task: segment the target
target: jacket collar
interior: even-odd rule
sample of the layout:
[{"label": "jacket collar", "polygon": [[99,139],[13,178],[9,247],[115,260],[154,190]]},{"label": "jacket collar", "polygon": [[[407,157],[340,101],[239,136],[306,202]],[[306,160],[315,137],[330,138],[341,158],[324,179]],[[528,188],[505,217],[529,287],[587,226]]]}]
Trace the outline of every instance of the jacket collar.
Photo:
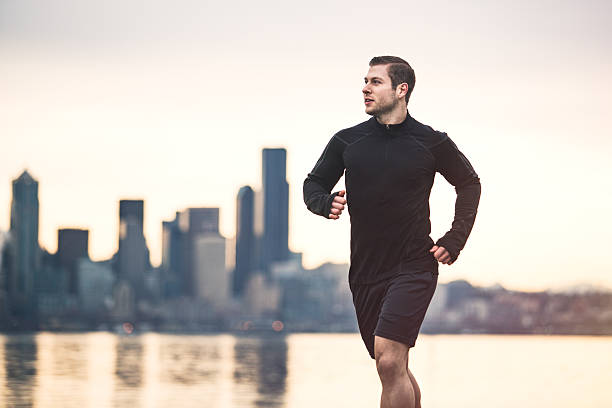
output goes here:
[{"label": "jacket collar", "polygon": [[407,115],[403,122],[396,124],[383,124],[379,123],[375,116],[372,116],[369,120],[374,127],[380,130],[392,130],[390,131],[399,130],[409,130],[414,125],[415,121],[411,116],[407,110]]}]

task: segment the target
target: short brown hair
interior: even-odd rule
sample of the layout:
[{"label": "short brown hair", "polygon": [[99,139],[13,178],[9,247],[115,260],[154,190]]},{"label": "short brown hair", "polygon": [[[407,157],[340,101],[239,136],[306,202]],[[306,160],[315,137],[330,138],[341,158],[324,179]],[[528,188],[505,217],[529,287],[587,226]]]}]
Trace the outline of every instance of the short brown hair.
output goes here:
[{"label": "short brown hair", "polygon": [[371,59],[368,66],[383,65],[388,65],[387,72],[391,80],[392,86],[395,90],[400,83],[408,83],[408,91],[405,98],[407,104],[415,85],[415,75],[414,71],[408,62],[399,57],[393,56],[378,56]]}]

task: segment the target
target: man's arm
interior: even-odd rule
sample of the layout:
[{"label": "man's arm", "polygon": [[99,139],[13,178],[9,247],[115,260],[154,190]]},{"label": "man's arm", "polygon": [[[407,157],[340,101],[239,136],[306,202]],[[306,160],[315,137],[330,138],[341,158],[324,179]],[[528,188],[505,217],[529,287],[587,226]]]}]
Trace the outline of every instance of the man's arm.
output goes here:
[{"label": "man's arm", "polygon": [[305,180],[303,186],[303,191],[304,201],[307,207],[312,212],[323,217],[337,219],[342,210],[345,199],[336,198],[340,192],[331,193],[332,188],[337,184],[345,169],[342,154],[345,144],[341,139],[334,135],[327,145],[314,167]]},{"label": "man's arm", "polygon": [[450,230],[436,242],[435,246],[443,247],[449,252],[450,258],[449,265],[454,262],[465,245],[474,224],[481,192],[481,186],[479,177],[468,160],[459,150],[455,144],[445,133],[442,141],[430,149],[436,160],[436,170],[443,175],[448,182],[454,186],[457,194],[454,219]]}]

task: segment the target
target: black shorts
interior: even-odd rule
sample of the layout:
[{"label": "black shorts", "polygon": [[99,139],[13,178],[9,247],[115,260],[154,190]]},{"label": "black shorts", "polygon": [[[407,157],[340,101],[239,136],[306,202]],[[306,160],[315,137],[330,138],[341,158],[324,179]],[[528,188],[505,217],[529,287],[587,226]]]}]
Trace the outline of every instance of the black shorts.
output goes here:
[{"label": "black shorts", "polygon": [[351,287],[360,333],[370,355],[374,360],[374,336],[378,336],[404,343],[413,348],[423,320],[436,288],[438,279],[438,262],[432,255],[431,260],[410,264],[402,264],[401,271],[393,277],[371,284],[352,284]]}]

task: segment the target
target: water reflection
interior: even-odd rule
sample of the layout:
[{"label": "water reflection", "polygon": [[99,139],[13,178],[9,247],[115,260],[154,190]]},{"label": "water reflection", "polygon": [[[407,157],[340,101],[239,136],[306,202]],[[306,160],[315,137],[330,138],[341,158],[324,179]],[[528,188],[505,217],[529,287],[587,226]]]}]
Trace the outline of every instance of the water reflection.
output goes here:
[{"label": "water reflection", "polygon": [[246,336],[208,335],[201,336],[150,334],[136,336],[119,336],[108,333],[59,334],[41,333],[35,335],[18,335],[0,336],[0,405],[6,402],[8,406],[63,407],[163,407],[170,406],[193,407],[283,407],[285,403],[288,351],[287,341],[285,335],[250,335]]},{"label": "water reflection", "polygon": [[160,358],[163,365],[162,376],[162,381],[169,383],[179,383],[185,385],[192,385],[217,381],[219,374],[219,370],[218,363],[223,357],[220,350],[220,346],[217,342],[199,341],[191,341],[187,342],[183,341],[179,338],[171,338],[166,340],[162,346]]},{"label": "water reflection", "polygon": [[87,345],[83,340],[83,334],[66,334],[59,336],[49,333],[38,333],[34,339],[37,350],[36,359],[36,386],[34,392],[34,406],[53,406],[66,401],[63,407],[81,407],[85,404],[86,396],[79,390],[87,384]]},{"label": "water reflection", "polygon": [[[293,334],[285,336],[177,335],[151,334],[120,336],[109,333],[89,333],[67,334],[41,333],[34,335],[0,335],[0,407],[99,408],[177,407],[186,408],[239,408],[274,407],[309,408],[315,406],[378,407],[380,384],[373,362],[365,352],[359,334]],[[423,392],[424,406],[435,408],[458,406],[507,408],[521,406],[568,408],[577,406],[612,407],[612,397],[609,391],[612,369],[612,337],[443,335],[423,336],[410,359]],[[500,400],[509,380],[520,378],[523,392],[511,394]],[[477,393],[466,392],[466,377],[471,383],[488,384]],[[565,350],[582,350],[578,353],[563,354]]]},{"label": "water reflection", "polygon": [[[283,407],[286,390],[288,345],[284,335],[273,335],[271,336],[249,337],[237,337],[234,349],[235,362],[234,379],[236,389],[233,406]],[[251,386],[256,388],[256,395],[252,394]],[[252,405],[247,405],[245,399],[252,400]]]},{"label": "water reflection", "polygon": [[114,368],[115,380],[115,389],[113,405],[122,407],[125,406],[139,406],[140,396],[137,391],[143,384],[143,350],[142,339],[139,335],[132,337],[120,337],[116,345],[116,352]]},{"label": "water reflection", "polygon": [[233,337],[226,335],[190,336],[181,336],[157,335],[155,346],[149,339],[147,343],[150,357],[149,372],[153,380],[154,370],[151,369],[151,363],[158,364],[157,387],[166,390],[167,400],[159,405],[163,407],[168,406],[229,407],[229,399],[231,392],[231,383],[230,374],[232,357]]},{"label": "water reflection", "polygon": [[143,348],[140,337],[124,337],[117,343],[115,363],[116,368],[115,373],[118,380],[117,387],[138,387],[142,385],[142,365]]},{"label": "water reflection", "polygon": [[10,401],[13,406],[33,406],[33,394],[36,372],[36,364],[37,348],[33,335],[23,335],[17,335],[4,338],[3,346],[4,368],[7,388],[3,392],[4,401]]}]

